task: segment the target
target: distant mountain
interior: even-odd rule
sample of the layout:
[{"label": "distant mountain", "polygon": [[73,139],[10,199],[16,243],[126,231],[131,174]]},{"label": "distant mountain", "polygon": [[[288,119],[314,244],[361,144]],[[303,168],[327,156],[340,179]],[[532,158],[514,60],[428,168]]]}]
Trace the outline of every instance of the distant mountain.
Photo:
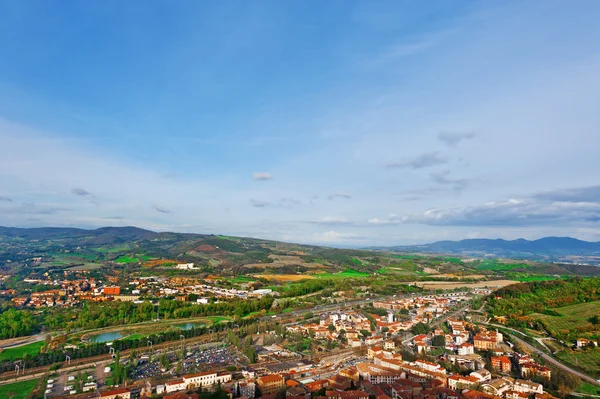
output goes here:
[{"label": "distant mountain", "polygon": [[73,228],[45,227],[41,228],[22,228],[4,227],[0,226],[0,237],[22,238],[28,240],[78,240],[78,242],[98,244],[108,244],[133,241],[154,238],[158,233],[134,227],[105,227],[92,230]]},{"label": "distant mountain", "polygon": [[385,250],[403,252],[416,252],[481,256],[492,255],[498,257],[511,257],[529,259],[562,259],[580,256],[586,257],[600,256],[600,242],[588,242],[569,237],[548,237],[531,241],[523,239],[512,240],[494,239],[469,239],[457,241],[440,241],[429,244],[404,246],[380,247],[373,247],[368,249]]}]

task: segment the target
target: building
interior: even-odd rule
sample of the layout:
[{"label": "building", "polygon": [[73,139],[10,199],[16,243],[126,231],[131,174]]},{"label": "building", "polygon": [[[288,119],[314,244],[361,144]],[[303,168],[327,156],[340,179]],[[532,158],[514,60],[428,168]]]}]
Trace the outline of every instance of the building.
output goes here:
[{"label": "building", "polygon": [[117,286],[112,286],[114,287],[104,287],[103,290],[103,294],[106,295],[120,295],[121,289],[121,288]]},{"label": "building", "polygon": [[496,340],[492,338],[478,334],[474,336],[474,348],[478,350],[491,350],[495,348],[496,346]]},{"label": "building", "polygon": [[184,390],[186,389],[186,385],[184,380],[183,379],[180,379],[171,381],[165,383],[165,391],[166,393],[170,393],[179,391]]},{"label": "building", "polygon": [[448,387],[453,390],[460,390],[470,388],[476,384],[480,382],[476,377],[470,376],[463,376],[456,374],[458,375],[452,375],[448,377]]},{"label": "building", "polygon": [[131,395],[129,389],[125,388],[114,388],[116,389],[107,390],[109,391],[100,392],[100,399],[130,399]]},{"label": "building", "polygon": [[263,396],[272,394],[273,395],[277,394],[277,393],[285,384],[285,380],[283,376],[276,374],[272,374],[270,375],[266,375],[258,378],[256,383],[261,392]]},{"label": "building", "polygon": [[461,343],[458,347],[458,355],[464,356],[465,355],[475,354],[474,353],[474,345],[469,343]]},{"label": "building", "polygon": [[496,370],[500,372],[506,373],[510,373],[512,366],[511,360],[506,356],[498,356],[496,357],[491,357],[491,359],[492,367]]},{"label": "building", "polygon": [[223,384],[231,381],[232,377],[231,373],[204,372],[203,372],[201,373],[190,374],[182,376],[186,389],[195,388],[202,386],[211,386],[217,384]]},{"label": "building", "polygon": [[533,362],[528,362],[521,365],[521,374],[523,378],[529,378],[534,375],[538,375],[548,379],[552,378],[551,377],[551,371],[549,368],[545,367]]},{"label": "building", "polygon": [[543,394],[543,387],[541,384],[530,381],[519,379],[514,381],[513,390],[524,393],[529,394],[535,393],[536,394]]}]

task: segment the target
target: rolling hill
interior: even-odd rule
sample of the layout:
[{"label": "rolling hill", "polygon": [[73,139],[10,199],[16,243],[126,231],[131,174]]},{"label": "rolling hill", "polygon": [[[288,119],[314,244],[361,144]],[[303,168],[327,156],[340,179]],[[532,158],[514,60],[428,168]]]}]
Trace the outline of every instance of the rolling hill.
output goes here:
[{"label": "rolling hill", "polygon": [[469,239],[457,241],[441,241],[423,245],[380,247],[374,247],[369,249],[385,250],[401,252],[440,253],[482,257],[483,256],[492,256],[497,257],[560,261],[580,263],[600,263],[600,242],[588,242],[569,237],[547,237],[532,241],[523,239],[512,240],[494,239]]}]

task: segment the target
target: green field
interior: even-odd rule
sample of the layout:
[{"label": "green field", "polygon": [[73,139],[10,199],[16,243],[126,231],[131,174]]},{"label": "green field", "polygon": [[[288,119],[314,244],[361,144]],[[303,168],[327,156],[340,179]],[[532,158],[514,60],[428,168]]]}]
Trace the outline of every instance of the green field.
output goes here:
[{"label": "green field", "polygon": [[552,309],[552,310],[557,312],[562,316],[557,316],[535,313],[533,316],[543,321],[547,328],[548,329],[558,334],[562,331],[572,330],[576,330],[577,328],[587,326],[591,324],[588,319],[596,315],[600,315],[600,301],[594,301],[592,302],[578,304]]},{"label": "green field", "polygon": [[26,399],[28,396],[34,389],[38,383],[38,380],[31,380],[5,385],[0,385],[0,398],[13,399]]},{"label": "green field", "polygon": [[600,375],[600,349],[598,348],[584,351],[572,351],[570,350],[559,352],[555,354],[558,358],[578,367],[584,370],[593,375]]},{"label": "green field", "polygon": [[18,359],[23,358],[24,354],[29,354],[30,356],[34,356],[38,354],[44,343],[43,341],[41,341],[17,347],[11,348],[6,349],[0,352],[0,360],[5,360]]},{"label": "green field", "polygon": [[115,259],[114,261],[118,263],[137,263],[139,259],[131,257],[123,255]]},{"label": "green field", "polygon": [[141,334],[137,333],[126,336],[120,340],[135,340],[144,338],[145,336]]},{"label": "green field", "polygon": [[346,278],[362,278],[367,277],[370,275],[369,273],[361,272],[351,269],[347,269],[343,271],[336,273],[323,273],[314,276],[319,279]]},{"label": "green field", "polygon": [[544,275],[525,273],[512,272],[510,273],[506,273],[506,277],[512,280],[515,280],[521,282],[543,281],[547,281],[554,280],[558,279],[560,277],[548,275]]},{"label": "green field", "polygon": [[585,382],[581,384],[581,385],[576,391],[581,393],[585,393],[593,395],[600,395],[600,387],[597,386],[590,383]]},{"label": "green field", "polygon": [[482,261],[474,267],[479,270],[500,271],[508,271],[518,269],[525,269],[530,268],[530,265],[522,263],[502,263],[495,259],[487,259]]},{"label": "green field", "polygon": [[222,322],[226,322],[231,321],[231,318],[222,316],[207,316],[206,319],[212,321],[214,325],[215,324]]},{"label": "green field", "polygon": [[84,263],[86,264],[71,267],[67,268],[67,270],[78,271],[87,271],[100,269],[102,266],[101,264],[93,263]]},{"label": "green field", "polygon": [[230,281],[233,283],[246,283],[255,281],[256,280],[250,277],[240,275],[235,277],[229,278],[229,282]]},{"label": "green field", "polygon": [[445,260],[443,261],[450,263],[459,265],[463,264],[462,260],[459,258],[451,257],[447,257],[443,259]]}]

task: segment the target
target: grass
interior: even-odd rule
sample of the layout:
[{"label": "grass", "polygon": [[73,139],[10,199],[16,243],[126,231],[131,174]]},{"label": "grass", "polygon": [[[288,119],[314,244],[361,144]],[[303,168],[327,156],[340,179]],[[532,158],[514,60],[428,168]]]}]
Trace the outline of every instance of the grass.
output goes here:
[{"label": "grass", "polygon": [[11,348],[6,349],[0,352],[0,360],[6,360],[19,359],[23,358],[27,354],[33,356],[37,355],[44,344],[43,340],[29,344],[17,347]]},{"label": "grass", "polygon": [[596,395],[600,394],[600,387],[597,386],[587,382],[583,382],[578,388],[575,392],[585,393],[589,394]]},{"label": "grass", "polygon": [[13,399],[26,399],[36,387],[38,383],[38,380],[29,380],[0,386],[0,398]]},{"label": "grass", "polygon": [[213,324],[216,324],[222,322],[227,322],[231,320],[229,317],[219,316],[209,316],[205,318],[213,322]]},{"label": "grass", "polygon": [[548,275],[531,274],[529,273],[522,273],[512,272],[506,274],[506,277],[521,282],[543,281],[547,281],[554,280],[558,279],[560,277]]},{"label": "grass", "polygon": [[443,261],[454,264],[461,265],[463,264],[462,260],[460,258],[452,257],[447,257],[443,259],[445,260]]},{"label": "grass", "polygon": [[487,259],[482,261],[474,267],[479,270],[500,271],[509,271],[517,269],[525,269],[530,268],[530,265],[522,263],[502,263],[495,259]]},{"label": "grass", "polygon": [[230,278],[229,277],[229,281],[233,283],[246,283],[255,281],[255,279],[245,276],[240,276],[242,275]]},{"label": "grass", "polygon": [[349,278],[362,278],[367,277],[370,275],[369,273],[361,272],[351,269],[345,269],[344,271],[336,273],[324,273],[315,275],[316,278],[323,279],[328,279]]},{"label": "grass", "polygon": [[134,334],[129,335],[121,339],[122,340],[134,340],[141,339],[145,337],[144,335],[138,333],[134,333]]},{"label": "grass", "polygon": [[600,301],[594,301],[592,302],[583,303],[552,309],[560,314],[562,316],[555,316],[537,313],[533,315],[544,322],[547,328],[559,334],[565,331],[573,330],[590,325],[591,323],[587,320],[598,313],[600,308]]},{"label": "grass", "polygon": [[115,259],[114,261],[118,263],[137,263],[139,259],[131,257],[123,255]]},{"label": "grass", "polygon": [[590,350],[573,352],[575,351],[568,350],[556,353],[555,356],[564,361],[571,364],[576,366],[584,370],[593,375],[597,375],[600,374],[600,349],[596,348]]}]

